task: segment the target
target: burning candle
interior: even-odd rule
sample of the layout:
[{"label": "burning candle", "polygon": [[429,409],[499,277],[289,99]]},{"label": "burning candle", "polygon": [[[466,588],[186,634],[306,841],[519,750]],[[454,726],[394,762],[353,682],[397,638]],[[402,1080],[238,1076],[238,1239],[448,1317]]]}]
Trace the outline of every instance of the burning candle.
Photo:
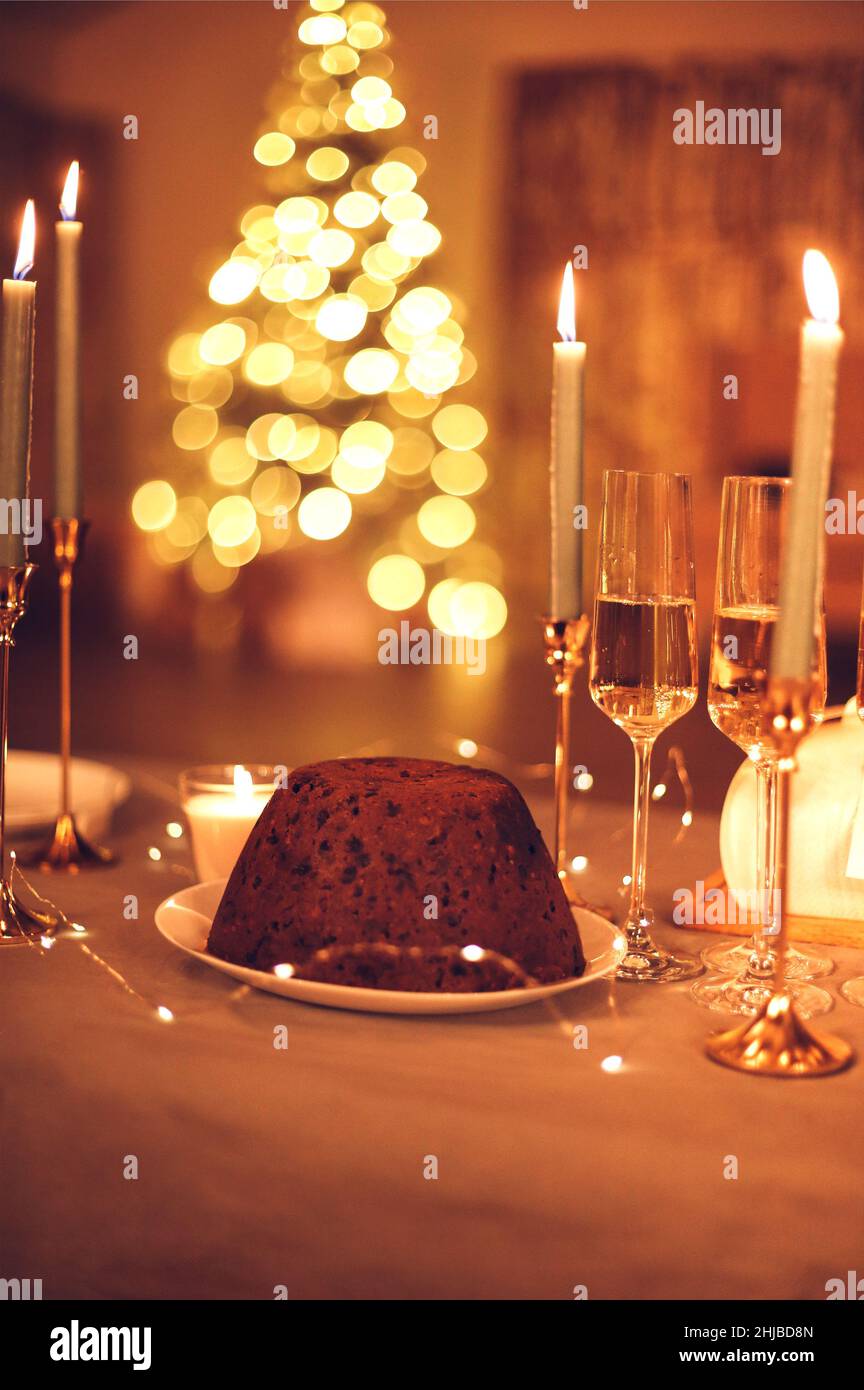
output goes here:
[{"label": "burning candle", "polygon": [[576,526],[575,508],[582,503],[583,483],[583,405],[586,344],[576,341],[575,295],[572,263],[568,262],[563,275],[557,325],[561,340],[553,349],[553,381],[550,472],[551,547],[549,613],[554,618],[572,618],[580,615],[583,608],[582,585],[582,529]]},{"label": "burning candle", "polygon": [[250,833],[274,789],[274,769],[262,770],[264,781],[240,764],[227,769],[201,768],[182,775],[181,784],[183,808],[189,823],[196,869],[202,883],[229,876]]},{"label": "burning candle", "polygon": [[778,618],[772,647],[771,676],[806,681],[810,678],[815,624],[823,574],[825,522],[825,506],[830,478],[834,425],[837,367],[844,336],[838,325],[839,297],[836,280],[827,258],[819,251],[807,250],[803,263],[804,284],[810,315],[802,324],[799,378],[792,462],[793,483],[781,569]]},{"label": "burning candle", "polygon": [[[6,510],[7,530],[0,533],[0,565],[20,565],[26,562],[22,514],[28,493],[32,408],[33,354],[36,282],[26,279],[33,267],[35,250],[35,205],[31,200],[26,203],[17,257],[12,279],[4,279],[2,287],[2,343],[0,347],[0,497],[11,505]],[[18,522],[15,526],[16,506]]]},{"label": "burning candle", "polygon": [[57,264],[55,390],[55,516],[66,519],[78,518],[81,514],[80,429],[80,352],[79,267],[82,224],[76,217],[80,165],[75,160],[69,168],[60,203],[61,219],[55,224]]}]

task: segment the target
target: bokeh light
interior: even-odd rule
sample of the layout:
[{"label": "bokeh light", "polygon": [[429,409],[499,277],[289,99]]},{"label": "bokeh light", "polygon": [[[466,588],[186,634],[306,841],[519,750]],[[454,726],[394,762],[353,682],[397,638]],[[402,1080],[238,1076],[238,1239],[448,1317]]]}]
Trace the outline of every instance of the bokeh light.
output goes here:
[{"label": "bokeh light", "polygon": [[487,468],[481,456],[472,450],[463,451],[443,450],[436,455],[431,466],[432,480],[441,491],[456,496],[467,496],[480,490],[485,484],[487,477]]},{"label": "bokeh light", "polygon": [[469,539],[475,530],[476,518],[472,507],[459,497],[438,496],[429,499],[422,504],[417,515],[417,525],[422,536],[433,545],[443,548],[450,548],[462,545]]},{"label": "bokeh light", "polygon": [[254,348],[246,358],[243,369],[245,378],[258,386],[272,386],[280,383],[288,377],[294,364],[294,354],[288,346],[278,343],[264,343]]},{"label": "bokeh light", "polygon": [[174,489],[167,481],[153,480],[140,486],[132,499],[132,515],[137,526],[142,530],[149,532],[157,532],[168,526],[173,520],[177,510],[177,499]]},{"label": "bokeh light", "polygon": [[236,257],[226,262],[213,274],[209,284],[209,292],[211,299],[220,304],[237,304],[248,298],[257,285],[261,271],[257,262],[249,258]]},{"label": "bokeh light", "polygon": [[288,512],[296,506],[301,494],[301,484],[299,478],[292,468],[282,465],[274,465],[263,470],[254,481],[251,490],[251,501],[257,512],[265,516],[274,516],[281,511]]},{"label": "bokeh light", "polygon": [[345,531],[351,521],[352,509],[350,498],[340,489],[333,487],[320,487],[306,494],[298,508],[298,523],[303,533],[312,540],[324,541],[336,538]]},{"label": "bokeh light", "polygon": [[199,405],[190,405],[181,410],[175,418],[172,430],[173,439],[178,448],[188,451],[200,450],[208,446],[214,438],[218,429],[218,414],[212,407]]},{"label": "bokeh light", "polygon": [[359,296],[348,294],[334,294],[323,302],[316,315],[315,325],[318,332],[324,337],[333,341],[347,341],[357,336],[365,327],[369,308]]},{"label": "bokeh light", "polygon": [[393,432],[386,426],[379,422],[368,420],[355,423],[343,432],[340,442],[340,452],[344,459],[354,467],[360,469],[376,469],[388,460],[393,450],[395,442]]},{"label": "bokeh light", "polygon": [[203,361],[215,366],[224,366],[234,361],[242,355],[246,346],[246,335],[244,330],[239,324],[228,322],[212,326],[202,335],[199,346],[199,353]]},{"label": "bokeh light", "polygon": [[388,390],[397,376],[399,368],[398,360],[392,353],[379,349],[363,349],[348,360],[345,370],[345,382],[360,395],[373,395],[382,393]]},{"label": "bokeh light", "polygon": [[350,165],[349,157],[341,150],[335,147],[325,146],[311,152],[307,159],[306,166],[308,174],[318,182],[332,182],[341,178],[347,171]]},{"label": "bokeh light", "polygon": [[249,499],[238,495],[223,497],[211,507],[208,519],[208,530],[214,545],[227,548],[239,546],[251,538],[257,527],[257,519],[255,509]]},{"label": "bokeh light", "polygon": [[[469,405],[448,403],[451,390],[472,380],[478,363],[464,342],[465,307],[455,295],[429,283],[419,264],[437,250],[442,240],[417,181],[427,168],[424,154],[389,134],[404,122],[382,8],[365,0],[313,0],[294,25],[301,44],[273,89],[271,110],[252,147],[259,187],[239,217],[239,239],[208,280],[209,299],[232,318],[212,314],[201,329],[176,334],[166,357],[175,404],[171,434],[184,462],[182,495],[162,479],[142,485],[132,500],[133,516],[156,563],[170,568],[186,562],[201,594],[223,595],[256,557],[342,536],[356,512],[368,528],[394,514],[391,541],[378,537],[363,562],[370,601],[389,612],[404,612],[425,599],[434,625],[453,636],[494,636],[504,627],[508,609],[500,591],[502,558],[491,544],[474,539],[478,520],[468,500],[487,484],[487,464],[477,451],[488,431],[482,412]],[[234,601],[221,625],[195,617],[199,640],[224,648],[238,633],[243,606]],[[429,564],[437,568],[437,583],[426,577]]]},{"label": "bokeh light", "polygon": [[294,140],[289,136],[281,132],[276,131],[266,133],[258,139],[254,147],[253,153],[256,160],[263,165],[272,167],[281,165],[289,161],[295,152],[296,146]]},{"label": "bokeh light", "polygon": [[461,583],[450,600],[450,612],[451,618],[460,635],[481,639],[490,639],[499,634],[507,622],[507,606],[502,594],[492,585],[481,582]]},{"label": "bokeh light", "polygon": [[444,447],[458,451],[475,449],[485,438],[489,428],[480,410],[466,405],[449,405],[438,411],[432,422],[432,428],[435,436]]},{"label": "bokeh light", "polygon": [[364,495],[373,492],[384,479],[386,472],[386,465],[382,462],[372,467],[359,467],[351,463],[343,455],[337,455],[331,466],[331,476],[334,483],[345,492],[354,495]]},{"label": "bokeh light", "polygon": [[391,611],[404,611],[416,605],[422,597],[425,589],[425,574],[421,565],[408,556],[395,554],[382,557],[372,565],[367,578],[367,587],[371,598],[379,607]]}]

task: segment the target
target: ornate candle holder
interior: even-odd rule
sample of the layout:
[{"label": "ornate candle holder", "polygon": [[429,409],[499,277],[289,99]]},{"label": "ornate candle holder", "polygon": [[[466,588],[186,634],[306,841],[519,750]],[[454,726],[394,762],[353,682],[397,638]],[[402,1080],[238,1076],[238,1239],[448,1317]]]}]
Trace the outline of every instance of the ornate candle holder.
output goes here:
[{"label": "ornate candle holder", "polygon": [[16,624],[26,611],[29,582],[36,565],[26,562],[20,565],[0,565],[0,659],[2,666],[0,677],[0,945],[26,945],[31,939],[53,934],[61,922],[61,916],[35,910],[22,902],[15,893],[6,871],[5,818],[6,772],[8,744],[8,705],[10,655],[14,642],[13,634]]},{"label": "ornate candle holder", "polygon": [[62,871],[75,874],[83,868],[102,867],[113,863],[116,857],[108,850],[90,843],[78,828],[71,807],[70,782],[71,743],[71,606],[74,570],[81,553],[89,522],[75,518],[54,518],[51,522],[54,545],[54,557],[59,579],[60,611],[60,739],[61,785],[60,810],[50,844],[27,861],[45,872]]},{"label": "ornate candle holder", "polygon": [[763,717],[778,755],[778,785],[776,878],[779,922],[773,992],[756,1016],[735,1029],[711,1035],[706,1044],[707,1056],[720,1064],[750,1073],[787,1078],[827,1076],[848,1067],[854,1060],[853,1048],[839,1038],[811,1031],[797,1013],[785,977],[788,937],[787,889],[788,879],[790,795],[792,776],[797,767],[796,748],[809,730],[809,705],[812,698],[812,683],[772,678],[763,703]]},{"label": "ornate candle holder", "polygon": [[559,878],[570,900],[584,906],[584,902],[570,885],[567,874],[567,815],[570,778],[570,708],[575,672],[583,666],[591,626],[589,617],[583,614],[577,618],[565,619],[548,616],[542,618],[546,663],[553,671],[553,689],[557,702],[554,772],[555,825],[554,836],[554,861]]}]

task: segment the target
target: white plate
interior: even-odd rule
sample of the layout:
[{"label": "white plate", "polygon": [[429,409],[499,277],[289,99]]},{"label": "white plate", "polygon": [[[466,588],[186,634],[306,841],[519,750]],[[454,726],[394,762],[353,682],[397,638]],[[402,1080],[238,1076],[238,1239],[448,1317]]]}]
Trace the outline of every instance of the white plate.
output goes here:
[{"label": "white plate", "polygon": [[[20,832],[41,830],[52,826],[59,812],[60,767],[58,754],[10,750],[7,767],[6,824],[8,830]],[[109,829],[112,813],[131,793],[131,783],[129,777],[113,767],[74,757],[71,762],[71,793],[72,807],[83,833],[97,838]]]},{"label": "white plate", "polygon": [[183,889],[160,904],[155,913],[156,927],[169,942],[210,966],[256,988],[307,1003],[359,1011],[404,1014],[451,1014],[488,1011],[525,1005],[568,991],[611,973],[625,953],[625,942],[617,928],[589,910],[574,908],[587,961],[583,976],[532,988],[480,993],[430,993],[371,989],[298,979],[281,979],[270,973],[232,964],[207,953],[206,945],[215,912],[227,880],[218,880]]}]

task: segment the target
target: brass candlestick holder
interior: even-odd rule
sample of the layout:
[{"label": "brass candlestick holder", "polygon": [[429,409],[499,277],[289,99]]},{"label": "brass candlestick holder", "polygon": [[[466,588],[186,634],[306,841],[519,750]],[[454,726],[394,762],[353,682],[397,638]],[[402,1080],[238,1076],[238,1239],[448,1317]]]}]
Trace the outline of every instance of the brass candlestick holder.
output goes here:
[{"label": "brass candlestick holder", "polygon": [[0,945],[21,945],[54,932],[62,920],[58,915],[35,910],[23,903],[16,895],[6,871],[5,816],[7,755],[8,750],[9,680],[10,655],[14,642],[13,634],[17,623],[26,611],[28,587],[35,565],[27,562],[20,565],[0,565],[0,659],[2,666],[0,673]]},{"label": "brass candlestick holder", "polygon": [[586,905],[569,883],[567,872],[567,818],[570,777],[570,718],[573,681],[576,671],[583,666],[591,626],[589,617],[584,614],[570,620],[545,615],[542,619],[546,663],[553,671],[553,688],[557,703],[554,772],[554,860],[557,873],[569,898],[578,905]]},{"label": "brass candlestick holder", "polygon": [[812,682],[771,679],[763,704],[763,717],[778,755],[776,883],[779,923],[773,993],[754,1018],[737,1028],[710,1036],[706,1044],[707,1055],[716,1062],[735,1069],[761,1075],[789,1078],[826,1076],[845,1069],[854,1061],[854,1050],[840,1038],[811,1031],[797,1013],[785,977],[788,942],[788,918],[787,901],[791,778],[797,766],[796,749],[810,728],[809,709],[812,693]]},{"label": "brass candlestick holder", "polygon": [[104,867],[113,863],[115,858],[111,851],[89,842],[77,826],[71,805],[70,779],[71,745],[71,609],[74,569],[81,554],[89,522],[75,518],[54,518],[51,522],[54,545],[54,557],[59,579],[60,611],[60,755],[61,771],[60,810],[50,844],[27,861],[44,872],[63,871],[73,874],[84,868]]}]

